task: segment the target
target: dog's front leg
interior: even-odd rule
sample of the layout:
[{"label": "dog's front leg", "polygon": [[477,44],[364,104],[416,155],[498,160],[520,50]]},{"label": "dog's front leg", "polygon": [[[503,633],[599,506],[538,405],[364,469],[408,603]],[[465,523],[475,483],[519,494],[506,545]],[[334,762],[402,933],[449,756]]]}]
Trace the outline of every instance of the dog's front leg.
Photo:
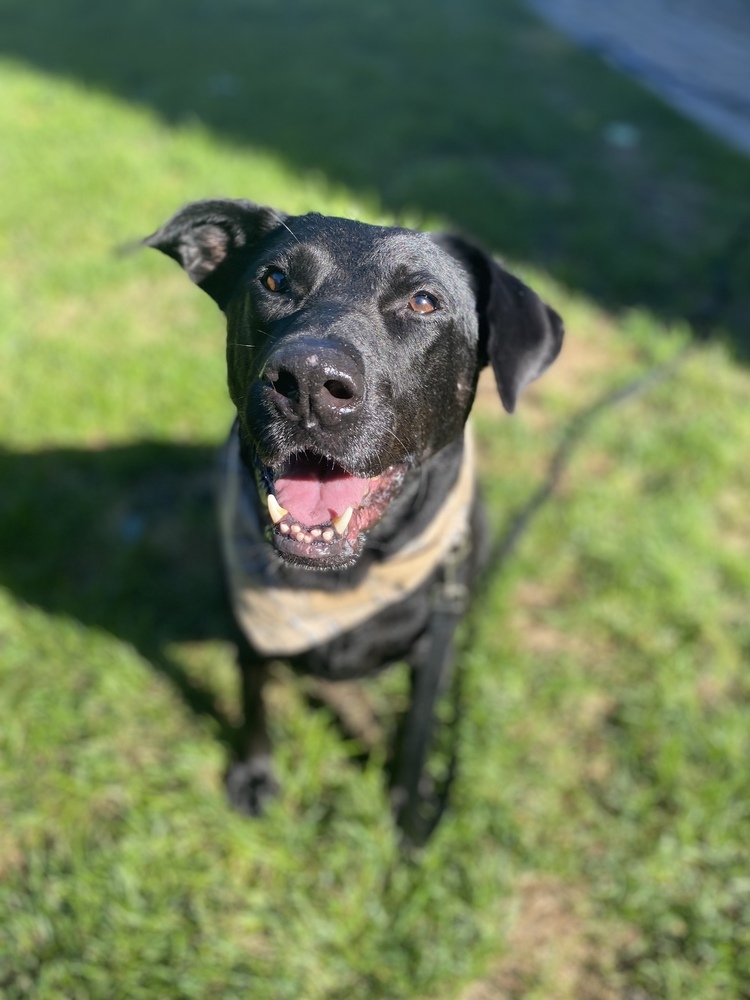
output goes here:
[{"label": "dog's front leg", "polygon": [[238,663],[241,674],[244,720],[240,735],[237,758],[230,765],[226,780],[227,793],[232,804],[239,812],[255,816],[261,815],[267,802],[278,793],[279,788],[273,769],[270,737],[268,731],[263,694],[263,688],[267,675],[267,661],[261,657],[241,638],[238,643]]},{"label": "dog's front leg", "polygon": [[434,789],[429,775],[425,770],[435,723],[435,711],[439,697],[450,683],[454,659],[454,635],[460,616],[447,611],[433,615],[427,642],[411,669],[411,702],[399,735],[395,760],[392,770],[391,795],[396,821],[412,844],[419,845],[428,838],[439,817],[440,808],[434,801]]}]

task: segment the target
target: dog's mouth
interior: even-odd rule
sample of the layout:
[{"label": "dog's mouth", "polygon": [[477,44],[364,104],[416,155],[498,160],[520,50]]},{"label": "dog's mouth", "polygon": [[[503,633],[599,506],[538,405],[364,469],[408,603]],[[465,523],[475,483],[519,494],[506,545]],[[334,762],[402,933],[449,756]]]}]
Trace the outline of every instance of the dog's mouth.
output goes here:
[{"label": "dog's mouth", "polygon": [[261,466],[259,480],[266,497],[273,541],[280,554],[290,562],[318,568],[343,568],[355,562],[364,544],[364,534],[380,521],[389,505],[400,490],[407,465],[394,465],[387,468],[379,475],[367,478],[354,475],[334,460],[311,451],[304,451],[291,456],[277,467]]}]

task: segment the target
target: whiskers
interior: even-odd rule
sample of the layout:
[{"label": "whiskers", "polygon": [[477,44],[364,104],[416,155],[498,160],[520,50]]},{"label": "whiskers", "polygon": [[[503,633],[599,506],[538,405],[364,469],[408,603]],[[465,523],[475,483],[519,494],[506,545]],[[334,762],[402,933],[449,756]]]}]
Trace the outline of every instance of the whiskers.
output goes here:
[{"label": "whiskers", "polygon": [[278,211],[274,211],[274,215],[277,220],[290,234],[301,246],[301,242],[284,220],[283,216]]},{"label": "whiskers", "polygon": [[[236,341],[232,341],[230,346],[240,347],[250,349],[257,349],[258,344],[247,343],[243,343]],[[257,328],[253,331],[262,338],[267,339],[271,337],[271,334],[267,331],[261,328]]]},{"label": "whiskers", "polygon": [[411,451],[403,440],[390,428],[385,428],[386,432],[400,445],[403,450],[404,456],[408,461],[411,457]]}]

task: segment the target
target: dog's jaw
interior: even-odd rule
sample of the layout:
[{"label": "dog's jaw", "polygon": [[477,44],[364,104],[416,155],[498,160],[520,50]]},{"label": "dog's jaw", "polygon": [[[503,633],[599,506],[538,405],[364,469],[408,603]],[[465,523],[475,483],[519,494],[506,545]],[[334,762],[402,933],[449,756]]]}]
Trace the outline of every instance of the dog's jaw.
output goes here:
[{"label": "dog's jaw", "polygon": [[324,570],[349,568],[357,561],[365,545],[366,533],[381,520],[393,499],[400,493],[407,471],[407,464],[392,465],[376,476],[365,478],[349,473],[334,461],[307,452],[289,459],[275,467],[255,463],[256,481],[271,544],[284,562],[307,568]]}]

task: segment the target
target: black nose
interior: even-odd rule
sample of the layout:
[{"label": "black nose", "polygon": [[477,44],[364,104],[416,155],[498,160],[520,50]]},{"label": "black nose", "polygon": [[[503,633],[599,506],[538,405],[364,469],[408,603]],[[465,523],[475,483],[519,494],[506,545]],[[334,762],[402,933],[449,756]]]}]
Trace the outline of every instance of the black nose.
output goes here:
[{"label": "black nose", "polygon": [[365,384],[362,357],[352,346],[325,340],[306,338],[286,342],[277,347],[267,361],[262,376],[265,392],[281,414],[291,421],[300,422],[307,427],[321,426],[326,429],[332,428],[352,417],[364,401]]}]

